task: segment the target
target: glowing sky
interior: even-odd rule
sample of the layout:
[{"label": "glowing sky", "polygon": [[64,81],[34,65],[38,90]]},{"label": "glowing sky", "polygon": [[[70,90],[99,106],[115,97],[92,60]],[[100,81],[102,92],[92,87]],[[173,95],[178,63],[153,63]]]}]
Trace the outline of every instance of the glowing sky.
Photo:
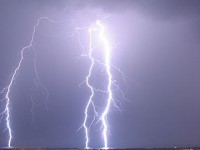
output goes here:
[{"label": "glowing sky", "polygon": [[[78,130],[83,122],[85,106],[89,95],[88,88],[83,84],[80,88],[80,83],[84,80],[88,72],[90,62],[86,57],[76,60],[83,53],[76,36],[70,36],[76,27],[72,20],[80,27],[89,26],[98,19],[103,19],[109,32],[107,36],[112,43],[112,63],[120,68],[126,75],[126,83],[122,80],[121,75],[117,70],[111,69],[115,78],[119,81],[121,88],[129,101],[121,100],[121,113],[111,106],[112,110],[109,114],[109,146],[114,147],[151,147],[188,146],[198,146],[200,137],[200,93],[200,29],[200,2],[196,0],[110,0],[60,1],[52,0],[48,1],[32,0],[0,0],[0,90],[7,85],[20,56],[20,50],[30,42],[33,26],[37,23],[37,19],[44,16],[48,17],[60,23],[55,23],[43,21],[40,25],[35,35],[34,47],[37,53],[36,62],[38,73],[40,80],[49,91],[49,98],[47,102],[41,88],[35,88],[34,83],[35,74],[34,69],[34,51],[31,50],[25,54],[24,62],[12,89],[11,96],[11,124],[13,131],[13,146],[48,147],[85,147],[84,129]],[[101,133],[98,129],[101,125],[91,126],[91,147],[101,147],[103,142]],[[7,131],[3,132],[5,128],[5,122],[3,118],[0,124],[0,147],[7,146]],[[80,30],[80,37],[82,43],[89,43],[88,30]],[[34,99],[34,119],[31,110]],[[0,111],[4,108],[5,104],[1,102]],[[97,82],[102,82],[102,77],[98,76]]]}]

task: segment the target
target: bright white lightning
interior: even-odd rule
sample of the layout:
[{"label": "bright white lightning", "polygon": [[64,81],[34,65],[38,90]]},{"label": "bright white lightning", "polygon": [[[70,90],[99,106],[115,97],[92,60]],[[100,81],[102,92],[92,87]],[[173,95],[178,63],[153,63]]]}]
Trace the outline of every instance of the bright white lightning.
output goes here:
[{"label": "bright white lightning", "polygon": [[105,107],[104,111],[101,117],[101,120],[103,124],[103,133],[104,147],[105,148],[107,149],[108,147],[108,140],[107,135],[108,129],[107,120],[107,116],[110,106],[112,99],[112,92],[111,88],[112,84],[112,76],[110,68],[110,53],[111,49],[108,43],[108,41],[106,37],[104,32],[104,28],[103,24],[100,23],[100,21],[97,21],[97,25],[100,26],[100,37],[104,45],[105,49],[105,64],[106,70],[108,77],[108,83],[107,88],[108,94],[107,103]]},{"label": "bright white lightning", "polygon": [[[52,22],[56,22],[46,17],[42,17],[38,19],[36,24],[34,26],[32,34],[30,43],[26,46],[21,49],[20,54],[20,58],[17,64],[17,66],[14,71],[12,75],[11,74],[11,78],[7,87],[3,89],[3,94],[5,91],[5,96],[3,100],[7,101],[6,102],[5,108],[0,114],[2,119],[3,115],[6,115],[6,130],[8,130],[8,147],[11,147],[12,138],[13,138],[11,126],[10,117],[11,113],[10,115],[10,95],[12,86],[21,67],[22,61],[23,63],[24,56],[24,52],[28,50],[28,49],[32,47],[34,41],[34,37],[35,35],[36,29],[39,25],[42,19],[43,20],[48,20]],[[35,77],[38,78],[38,77],[39,76]],[[34,66],[35,68],[35,63]],[[36,74],[37,76],[37,71]]]},{"label": "bright white lightning", "polygon": [[[98,28],[99,32],[97,32],[100,40],[103,44],[103,47],[105,55],[105,63],[100,62],[100,61],[93,58],[92,53],[93,49],[92,44],[92,31],[97,29],[90,28],[89,31],[89,39],[90,37],[89,44],[89,52],[88,56],[91,61],[91,63],[88,74],[86,77],[86,83],[89,88],[91,92],[88,102],[85,109],[85,116],[83,126],[85,129],[85,134],[86,138],[85,147],[88,148],[89,138],[89,129],[90,127],[87,127],[86,122],[87,124],[88,114],[88,110],[91,104],[93,108],[96,115],[97,113],[95,110],[95,106],[93,100],[94,95],[94,91],[104,92],[108,93],[108,97],[106,103],[106,105],[99,121],[101,120],[103,128],[102,134],[104,142],[104,148],[108,148],[108,139],[107,135],[108,131],[107,118],[108,113],[112,99],[112,92],[111,88],[112,84],[112,76],[110,68],[111,68],[110,59],[110,53],[111,49],[109,46],[109,44],[104,32],[104,28],[103,24],[99,21],[97,21],[96,24]],[[95,62],[104,66],[106,70],[107,78],[108,82],[106,91],[104,91],[100,89],[96,89],[90,84],[89,80],[91,76],[93,67],[94,67]],[[94,117],[94,118],[90,125],[92,124],[95,118],[95,114]]]}]

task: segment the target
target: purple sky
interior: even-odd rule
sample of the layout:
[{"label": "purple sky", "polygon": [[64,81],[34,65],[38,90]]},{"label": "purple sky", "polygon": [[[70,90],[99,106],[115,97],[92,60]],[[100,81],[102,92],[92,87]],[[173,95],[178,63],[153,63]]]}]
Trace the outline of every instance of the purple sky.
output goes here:
[{"label": "purple sky", "polygon": [[[42,82],[48,89],[50,94],[47,104],[49,109],[45,108],[44,96],[40,88],[34,88],[34,80],[35,75],[33,65],[34,53],[32,48],[26,53],[22,67],[12,88],[11,96],[11,124],[14,136],[12,145],[18,147],[84,147],[84,130],[77,131],[83,121],[84,110],[89,94],[87,87],[80,88],[79,85],[84,79],[87,74],[89,63],[88,58],[81,58],[78,62],[75,58],[82,53],[77,38],[68,36],[75,27],[71,24],[72,18],[80,27],[91,25],[96,19],[100,19],[104,16],[110,16],[103,21],[109,31],[108,36],[113,45],[112,54],[112,62],[122,70],[127,76],[127,81],[125,85],[119,74],[113,68],[113,76],[121,83],[121,87],[129,101],[122,100],[121,107],[122,111],[118,112],[112,106],[108,119],[110,129],[109,146],[118,148],[131,147],[164,147],[187,146],[200,146],[200,32],[200,0],[194,0],[78,0],[64,1],[48,0],[0,0],[0,89],[6,86],[20,56],[20,50],[30,42],[33,27],[39,17],[45,16],[60,22],[56,24],[46,21],[42,21],[35,35],[34,46],[37,52],[36,61],[39,75]],[[90,146],[95,148],[103,145],[98,125],[92,129]],[[5,128],[5,117],[0,124],[0,147],[5,147],[7,143],[7,131],[3,132]],[[33,121],[31,110],[32,105],[31,97],[32,95],[35,102]],[[81,38],[85,43],[88,39],[86,35],[83,31]],[[5,105],[2,101],[0,107],[1,111]]]}]

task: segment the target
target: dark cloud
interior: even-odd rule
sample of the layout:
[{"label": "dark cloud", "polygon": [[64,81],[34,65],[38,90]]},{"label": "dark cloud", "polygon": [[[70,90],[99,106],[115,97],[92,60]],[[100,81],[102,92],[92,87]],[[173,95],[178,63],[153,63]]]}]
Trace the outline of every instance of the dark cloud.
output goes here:
[{"label": "dark cloud", "polygon": [[101,9],[105,12],[110,13],[120,13],[125,11],[129,11],[138,12],[145,15],[149,15],[155,18],[165,19],[177,17],[183,18],[182,17],[195,17],[199,16],[200,10],[200,1],[198,0],[122,0],[88,0],[80,1],[82,0],[78,0],[76,1],[68,1],[68,6],[67,4],[66,8],[73,8],[76,10],[84,9],[88,8],[93,9],[97,8]]}]

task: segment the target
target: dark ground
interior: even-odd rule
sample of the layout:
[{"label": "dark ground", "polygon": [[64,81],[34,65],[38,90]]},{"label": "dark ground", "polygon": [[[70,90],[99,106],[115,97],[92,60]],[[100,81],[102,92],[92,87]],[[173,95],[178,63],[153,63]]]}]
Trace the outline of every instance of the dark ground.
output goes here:
[{"label": "dark ground", "polygon": [[[119,149],[107,149],[110,150],[200,150],[200,147],[186,147],[184,148],[135,148]],[[87,149],[83,149],[69,148],[0,148],[0,150],[85,150]],[[103,149],[88,149],[91,150],[105,150]]]}]

